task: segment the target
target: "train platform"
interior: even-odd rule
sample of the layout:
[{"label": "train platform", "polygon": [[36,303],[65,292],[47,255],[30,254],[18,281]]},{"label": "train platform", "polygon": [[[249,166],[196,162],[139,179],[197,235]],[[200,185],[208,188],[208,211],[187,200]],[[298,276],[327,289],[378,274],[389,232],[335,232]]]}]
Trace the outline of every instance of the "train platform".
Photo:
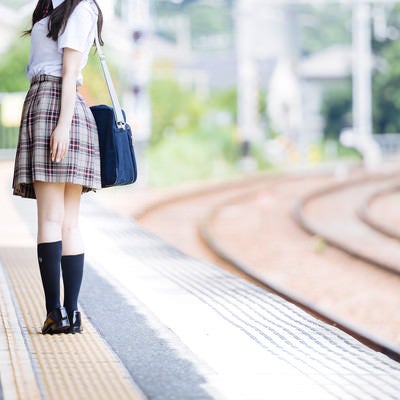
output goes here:
[{"label": "train platform", "polygon": [[13,197],[10,190],[12,166],[8,161],[0,164],[0,399],[154,399],[161,400],[222,399],[245,400],[286,399],[400,399],[400,364],[386,356],[367,347],[340,330],[317,319],[279,297],[264,290],[209,263],[189,257],[143,229],[136,222],[106,208],[96,200],[96,193],[83,196],[81,224],[86,244],[86,267],[80,302],[83,317],[84,333],[74,335],[40,335],[40,328],[45,315],[41,285],[35,254],[36,213],[34,201]]}]

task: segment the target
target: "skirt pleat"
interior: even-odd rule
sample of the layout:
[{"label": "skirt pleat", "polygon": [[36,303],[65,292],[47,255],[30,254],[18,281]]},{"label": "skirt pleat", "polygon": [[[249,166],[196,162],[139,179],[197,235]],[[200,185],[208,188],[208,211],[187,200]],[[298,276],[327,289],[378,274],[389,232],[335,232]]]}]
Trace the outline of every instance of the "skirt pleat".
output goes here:
[{"label": "skirt pleat", "polygon": [[80,94],[76,93],[75,107],[70,130],[70,140],[67,154],[59,163],[52,162],[50,155],[50,137],[57,124],[60,112],[61,102],[61,78],[47,75],[42,75],[33,79],[24,102],[14,169],[13,194],[27,198],[36,198],[33,185],[35,181],[59,183],[68,183],[82,185],[82,193],[101,188],[99,147],[96,123],[90,109]]}]

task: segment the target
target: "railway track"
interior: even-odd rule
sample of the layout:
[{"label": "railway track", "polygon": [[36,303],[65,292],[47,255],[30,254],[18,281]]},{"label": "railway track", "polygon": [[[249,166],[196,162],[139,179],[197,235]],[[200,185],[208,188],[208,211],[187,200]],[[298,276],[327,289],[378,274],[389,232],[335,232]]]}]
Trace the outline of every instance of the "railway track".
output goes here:
[{"label": "railway track", "polygon": [[[400,241],[400,210],[395,216],[391,215],[390,220],[387,216],[387,210],[389,209],[394,210],[399,209],[399,205],[400,183],[389,186],[383,190],[376,191],[366,198],[359,208],[358,213],[361,220],[372,228],[384,235],[395,240]],[[375,211],[374,208],[378,208]]]},{"label": "railway track", "polygon": [[295,210],[295,217],[298,223],[309,233],[323,238],[326,242],[350,255],[377,267],[398,275],[400,274],[400,247],[397,241],[382,234],[382,226],[379,230],[379,222],[370,218],[368,213],[369,205],[375,197],[392,189],[394,181],[398,185],[400,181],[397,174],[380,175],[357,179],[340,184],[325,187],[307,195],[299,201]]},{"label": "railway track", "polygon": [[[394,261],[400,246],[391,244],[391,256],[377,257],[377,252],[371,251],[372,246],[354,244],[350,234],[362,235],[360,228],[369,230],[368,242],[374,235],[375,246],[386,246],[387,242],[395,239],[384,238],[357,216],[373,219],[367,211],[380,192],[394,186],[396,176],[363,177],[357,176],[346,182],[337,183],[334,176],[325,174],[310,176],[282,177],[260,176],[245,181],[213,186],[156,202],[135,215],[139,223],[190,255],[208,260],[248,279],[259,285],[275,292],[328,322],[339,327],[369,346],[396,359],[400,359],[400,337],[387,332],[399,326],[396,308],[400,306],[398,291],[400,280],[398,267]],[[363,318],[372,308],[371,303],[376,303],[372,320],[363,325]],[[347,206],[346,211],[332,218],[332,205],[340,212],[338,204]],[[345,217],[349,227],[345,236],[337,221]],[[382,287],[387,298],[378,302]],[[328,242],[339,248],[340,252],[327,246]],[[349,248],[346,256],[339,244]],[[391,328],[380,329],[389,321]],[[386,309],[385,316],[380,311],[381,307]],[[306,229],[311,235],[306,235],[302,229]],[[363,294],[360,299],[354,292]],[[332,221],[337,223],[327,228]],[[344,312],[350,306],[350,312]]]}]

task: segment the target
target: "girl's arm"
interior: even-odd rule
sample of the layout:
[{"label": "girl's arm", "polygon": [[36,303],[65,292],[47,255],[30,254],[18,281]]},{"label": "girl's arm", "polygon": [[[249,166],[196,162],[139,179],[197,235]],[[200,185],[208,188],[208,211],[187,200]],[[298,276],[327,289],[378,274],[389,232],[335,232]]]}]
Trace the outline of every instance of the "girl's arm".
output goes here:
[{"label": "girl's arm", "polygon": [[50,155],[52,161],[60,162],[62,158],[64,158],[68,150],[70,129],[76,101],[76,87],[79,74],[82,57],[82,53],[78,51],[68,48],[64,48],[63,53],[62,85],[61,100],[61,109],[57,125],[50,138]]}]

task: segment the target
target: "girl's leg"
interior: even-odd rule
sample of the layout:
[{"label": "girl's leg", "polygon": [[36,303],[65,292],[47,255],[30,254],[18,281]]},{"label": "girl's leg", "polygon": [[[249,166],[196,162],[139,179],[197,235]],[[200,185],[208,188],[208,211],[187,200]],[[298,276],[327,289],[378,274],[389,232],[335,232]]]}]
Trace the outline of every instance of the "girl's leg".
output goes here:
[{"label": "girl's leg", "polygon": [[63,201],[64,213],[62,225],[62,232],[61,230],[63,245],[63,255],[71,255],[82,254],[84,251],[84,247],[79,225],[79,219],[80,205],[82,190],[82,186],[80,185],[66,183],[63,195]]},{"label": "girl's leg", "polygon": [[64,199],[65,183],[58,183],[40,182],[38,181],[33,183],[37,200],[38,222],[38,235],[37,239],[38,243],[48,243],[62,240],[62,225],[64,217]]},{"label": "girl's leg", "polygon": [[38,242],[37,251],[40,270],[45,296],[47,313],[47,317],[42,328],[42,333],[61,333],[71,329],[66,311],[60,304],[60,266],[62,250],[61,232],[64,213],[64,184],[60,183],[34,182],[34,187],[37,200],[38,220]]},{"label": "girl's leg", "polygon": [[47,314],[60,307],[60,266],[62,246],[61,235],[62,222],[64,217],[64,184],[60,183],[34,182],[34,187],[37,200],[38,224],[38,235],[37,239],[38,243],[37,249],[40,271],[45,295]]},{"label": "girl's leg", "polygon": [[83,242],[79,227],[79,218],[80,202],[82,190],[82,185],[66,184],[64,196],[64,219],[62,229],[63,251],[61,261],[64,289],[64,307],[66,308],[70,321],[72,333],[81,332],[81,326],[80,315],[78,311],[78,299],[83,276],[84,258],[84,249]]}]

